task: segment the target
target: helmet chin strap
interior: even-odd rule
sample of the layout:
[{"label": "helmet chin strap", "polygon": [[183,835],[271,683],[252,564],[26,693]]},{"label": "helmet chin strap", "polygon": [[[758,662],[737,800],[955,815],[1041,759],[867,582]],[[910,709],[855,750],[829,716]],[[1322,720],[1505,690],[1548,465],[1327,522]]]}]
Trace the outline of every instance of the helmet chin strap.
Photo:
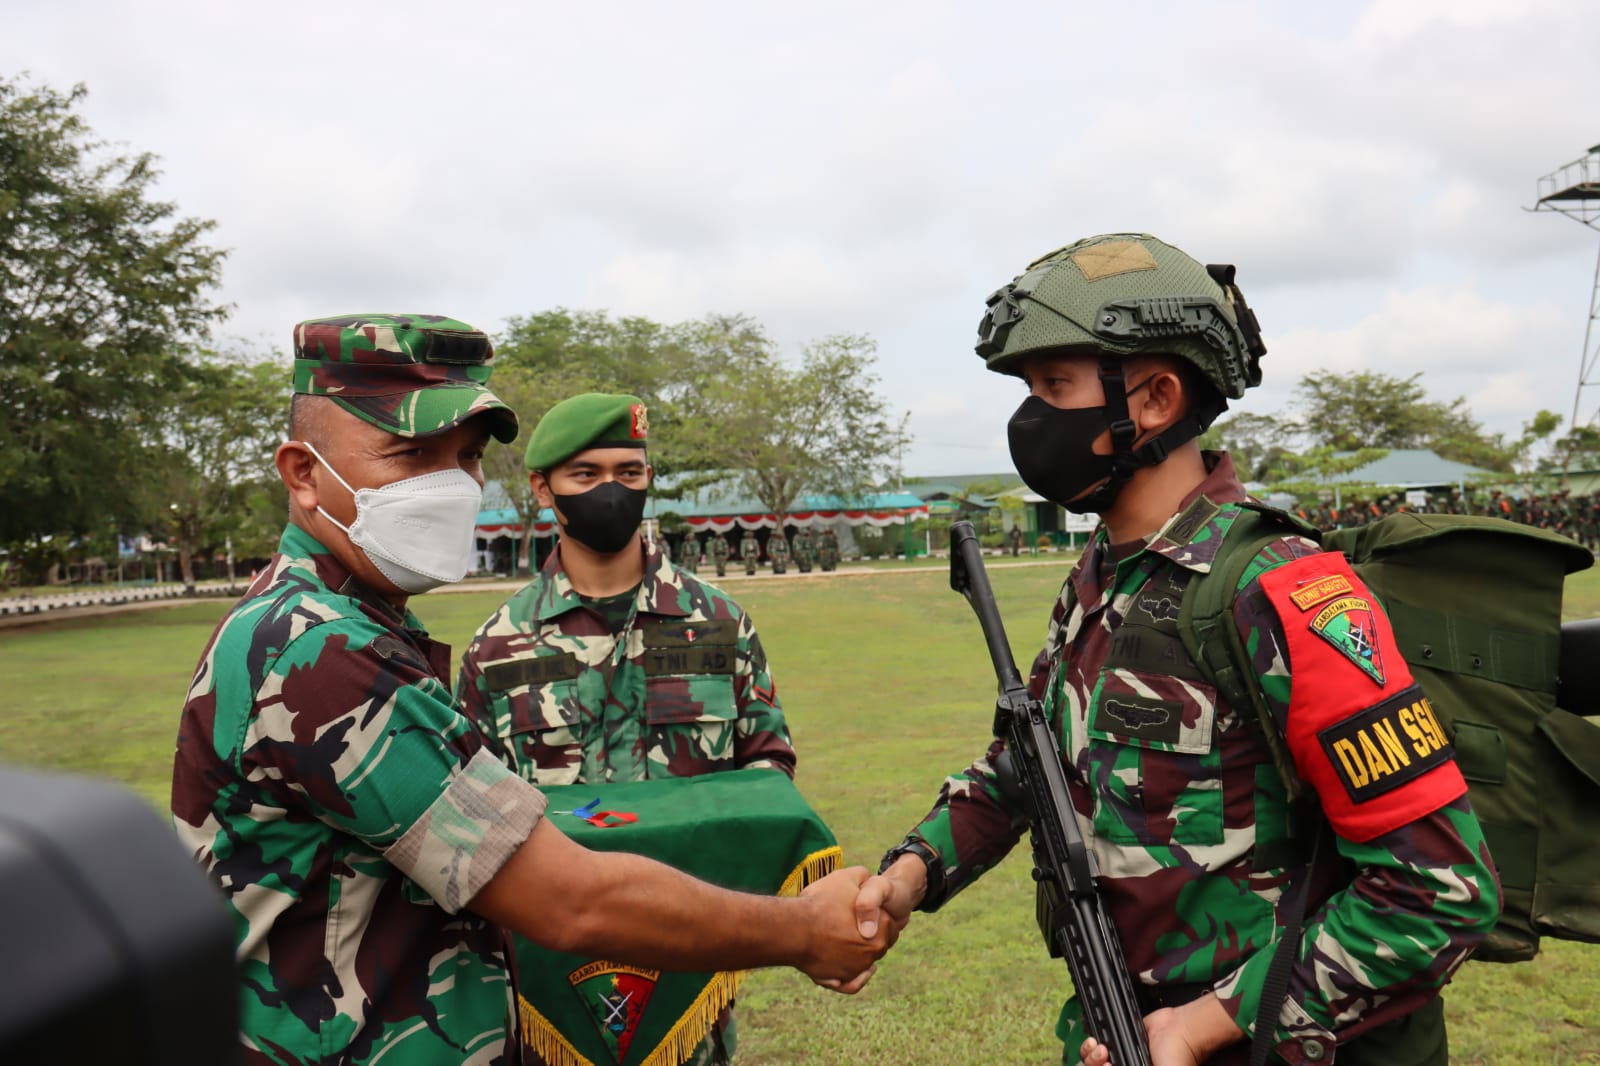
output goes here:
[{"label": "helmet chin strap", "polygon": [[[1139,468],[1161,464],[1179,445],[1198,437],[1204,429],[1201,419],[1192,409],[1174,424],[1151,439],[1136,445],[1138,429],[1130,417],[1122,359],[1104,353],[1100,358],[1099,375],[1105,398],[1104,404],[1112,440],[1111,473],[1105,481],[1082,499],[1074,502],[1073,509],[1085,512],[1102,513],[1111,507],[1123,488]],[[1134,388],[1135,393],[1152,379],[1148,377]]]}]

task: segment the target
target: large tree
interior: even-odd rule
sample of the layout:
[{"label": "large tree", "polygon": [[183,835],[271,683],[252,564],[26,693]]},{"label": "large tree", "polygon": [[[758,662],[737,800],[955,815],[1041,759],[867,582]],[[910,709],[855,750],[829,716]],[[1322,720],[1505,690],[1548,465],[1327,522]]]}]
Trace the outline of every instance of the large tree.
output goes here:
[{"label": "large tree", "polygon": [[179,216],[176,206],[151,195],[158,173],[155,156],[108,150],[76,112],[87,91],[80,85],[67,93],[0,76],[0,498],[0,542],[35,540],[47,534],[101,532],[110,524],[130,526],[140,519],[140,463],[153,443],[144,433],[151,416],[194,376],[190,353],[228,309],[212,300],[225,253],[204,243],[213,222]]},{"label": "large tree", "polygon": [[792,368],[763,347],[732,353],[726,372],[705,384],[694,425],[698,452],[719,455],[726,469],[738,472],[745,486],[770,512],[785,515],[803,493],[820,493],[858,499],[895,472],[904,446],[909,442],[904,417],[892,412],[876,390],[875,342],[862,335],[838,334],[807,345],[800,366]]},{"label": "large tree", "polygon": [[[258,547],[255,498],[276,498],[273,486],[279,483],[272,458],[283,437],[289,371],[280,364],[214,356],[197,358],[193,375],[169,396],[167,407],[150,433],[158,442],[149,446],[141,484],[145,493],[145,527],[176,549],[185,588],[194,589],[193,557],[202,548]],[[283,509],[274,517],[281,527]]]}]

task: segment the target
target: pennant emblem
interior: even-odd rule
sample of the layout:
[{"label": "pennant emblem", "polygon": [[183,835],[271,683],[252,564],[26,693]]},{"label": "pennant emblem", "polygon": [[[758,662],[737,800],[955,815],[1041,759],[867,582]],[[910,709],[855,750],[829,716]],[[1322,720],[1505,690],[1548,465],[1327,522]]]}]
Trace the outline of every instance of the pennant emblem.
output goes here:
[{"label": "pennant emblem", "polygon": [[1309,627],[1359,667],[1380,687],[1386,683],[1381,654],[1377,644],[1377,627],[1371,604],[1363,598],[1352,596],[1343,596],[1328,603],[1317,612]]},{"label": "pennant emblem", "polygon": [[655,988],[660,971],[607,962],[600,961],[587,964],[571,973],[568,979],[616,1062],[620,1064],[626,1057],[646,1006]]},{"label": "pennant emblem", "polygon": [[631,404],[630,409],[631,422],[630,427],[630,438],[638,440],[647,439],[649,424],[646,405],[642,404]]}]

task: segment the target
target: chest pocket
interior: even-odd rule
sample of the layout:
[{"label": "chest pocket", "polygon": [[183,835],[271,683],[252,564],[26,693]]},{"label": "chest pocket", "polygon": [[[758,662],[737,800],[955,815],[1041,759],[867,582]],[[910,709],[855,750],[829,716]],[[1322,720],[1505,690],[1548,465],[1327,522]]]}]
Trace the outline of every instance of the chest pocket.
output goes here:
[{"label": "chest pocket", "polygon": [[734,680],[737,664],[737,622],[730,620],[654,622],[641,629],[646,690],[647,754],[650,776],[685,776],[730,767],[734,758],[738,710],[735,698]]},{"label": "chest pocket", "polygon": [[1223,843],[1224,793],[1217,730],[1217,695],[1185,650],[1176,625],[1184,587],[1172,579],[1156,579],[1112,606],[1122,614],[1088,703],[1089,771],[1096,791],[1095,831],[1111,842],[1128,845],[1215,845]]},{"label": "chest pocket", "polygon": [[526,656],[484,667],[485,684],[489,686],[501,748],[510,752],[520,775],[534,784],[547,785],[576,783],[582,769],[583,730],[587,719],[579,705],[577,679],[580,668],[575,654],[567,652]]}]

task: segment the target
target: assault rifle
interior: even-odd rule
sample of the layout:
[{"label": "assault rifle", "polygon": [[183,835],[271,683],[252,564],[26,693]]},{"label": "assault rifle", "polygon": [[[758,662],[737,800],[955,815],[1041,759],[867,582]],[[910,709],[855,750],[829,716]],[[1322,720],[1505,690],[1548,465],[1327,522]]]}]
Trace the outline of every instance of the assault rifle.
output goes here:
[{"label": "assault rifle", "polygon": [[1065,956],[1083,1011],[1087,1032],[1109,1049],[1112,1066],[1150,1066],[1151,1060],[1140,1010],[1116,932],[1096,891],[1096,865],[1086,846],[1071,803],[1056,735],[1046,721],[1040,701],[1031,697],[1018,673],[988,579],[972,523],[960,520],[951,526],[951,586],[969,601],[979,619],[999,683],[994,724],[995,735],[1005,738],[1030,828],[1033,853],[1037,921],[1053,958]]}]

